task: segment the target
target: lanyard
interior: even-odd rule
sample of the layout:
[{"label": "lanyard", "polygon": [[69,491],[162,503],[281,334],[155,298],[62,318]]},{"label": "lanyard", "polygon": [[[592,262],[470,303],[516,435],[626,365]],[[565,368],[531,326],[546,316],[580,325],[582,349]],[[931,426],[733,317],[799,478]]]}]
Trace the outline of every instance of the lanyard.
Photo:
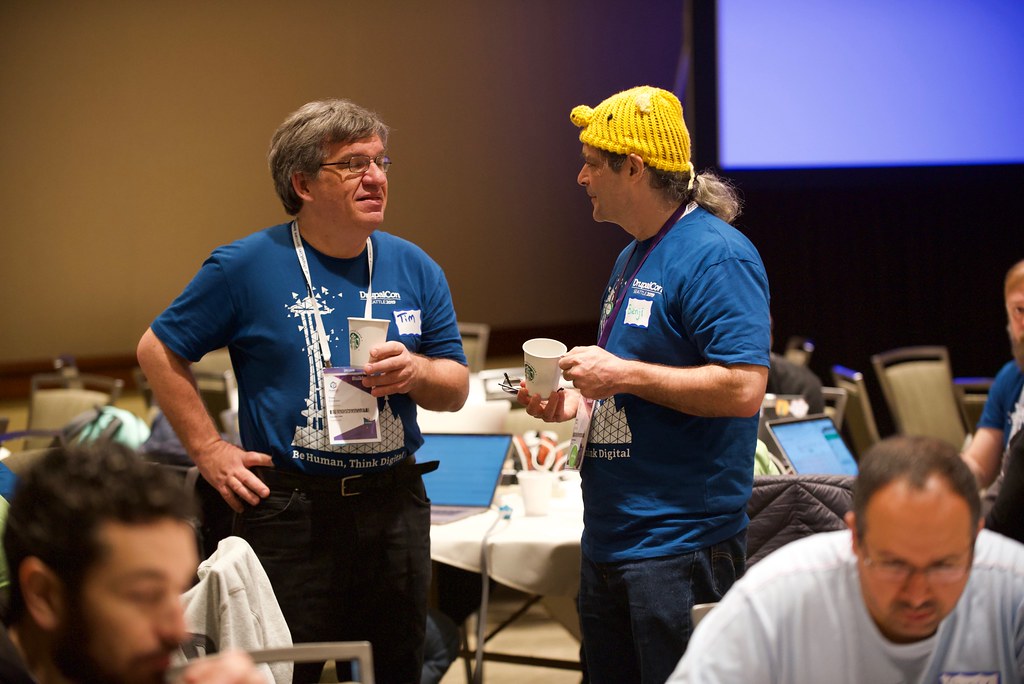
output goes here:
[{"label": "lanyard", "polygon": [[[306,283],[313,310],[316,323],[316,333],[325,368],[331,368],[331,353],[328,339],[323,325],[320,305],[315,296],[305,252],[296,220],[291,223],[291,232],[293,243]],[[364,312],[366,318],[372,318],[372,289],[373,247],[369,236],[366,241],[369,270],[367,293]]]},{"label": "lanyard", "polygon": [[614,321],[624,301],[627,288],[623,287],[627,282],[633,282],[641,269],[647,258],[664,237],[673,225],[696,208],[697,204],[692,202],[687,205],[681,205],[668,219],[651,241],[632,274],[627,281],[625,277],[625,272],[636,253],[639,242],[634,242],[633,249],[629,259],[625,262],[620,273],[606,298],[606,302],[610,299],[615,298],[615,304],[607,314],[603,311],[599,326],[599,335],[598,346],[604,348],[610,336],[612,327],[609,323]]}]

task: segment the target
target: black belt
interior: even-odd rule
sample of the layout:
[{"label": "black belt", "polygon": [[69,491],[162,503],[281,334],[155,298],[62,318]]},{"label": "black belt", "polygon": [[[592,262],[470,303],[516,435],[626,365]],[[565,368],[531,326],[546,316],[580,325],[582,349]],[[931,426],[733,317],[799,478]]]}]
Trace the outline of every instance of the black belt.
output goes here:
[{"label": "black belt", "polygon": [[401,485],[414,481],[421,475],[436,470],[439,465],[438,461],[416,463],[414,457],[410,456],[399,464],[386,470],[340,477],[322,477],[261,467],[252,468],[253,472],[268,486],[290,488],[308,492],[321,492],[339,494],[344,497],[358,495],[368,491],[394,489]]}]

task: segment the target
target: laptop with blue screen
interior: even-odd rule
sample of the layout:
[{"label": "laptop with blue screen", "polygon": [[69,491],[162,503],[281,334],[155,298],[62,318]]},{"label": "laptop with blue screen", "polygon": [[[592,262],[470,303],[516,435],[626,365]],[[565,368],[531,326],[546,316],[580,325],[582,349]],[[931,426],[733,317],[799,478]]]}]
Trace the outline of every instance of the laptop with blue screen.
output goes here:
[{"label": "laptop with blue screen", "polygon": [[857,475],[858,470],[856,460],[839,433],[830,417],[823,414],[814,414],[799,418],[781,418],[768,421],[769,449],[782,459],[792,473],[801,474],[820,474]]},{"label": "laptop with blue screen", "polygon": [[512,436],[508,434],[476,434],[432,433],[423,435],[424,443],[415,454],[418,462],[439,461],[438,469],[423,476],[426,492],[432,503],[431,512],[431,524],[452,522],[487,510],[491,504],[502,474],[503,467],[512,450]]}]

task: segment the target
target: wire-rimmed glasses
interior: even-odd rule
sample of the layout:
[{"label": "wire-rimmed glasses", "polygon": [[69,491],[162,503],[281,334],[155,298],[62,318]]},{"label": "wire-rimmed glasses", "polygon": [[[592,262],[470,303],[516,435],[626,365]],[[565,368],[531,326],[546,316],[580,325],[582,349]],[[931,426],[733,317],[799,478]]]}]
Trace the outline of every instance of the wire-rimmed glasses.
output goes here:
[{"label": "wire-rimmed glasses", "polygon": [[391,160],[384,152],[375,157],[371,157],[364,155],[355,155],[345,160],[335,162],[321,163],[320,167],[331,166],[338,166],[347,168],[351,173],[358,174],[364,174],[369,168],[371,162],[381,169],[382,172],[387,173],[391,164]]},{"label": "wire-rimmed glasses", "polygon": [[973,548],[961,557],[945,559],[922,568],[910,564],[902,560],[886,558],[880,559],[871,558],[865,550],[863,557],[864,565],[872,571],[878,579],[896,584],[904,584],[913,574],[920,573],[932,584],[951,584],[961,581],[967,576],[973,560]]}]

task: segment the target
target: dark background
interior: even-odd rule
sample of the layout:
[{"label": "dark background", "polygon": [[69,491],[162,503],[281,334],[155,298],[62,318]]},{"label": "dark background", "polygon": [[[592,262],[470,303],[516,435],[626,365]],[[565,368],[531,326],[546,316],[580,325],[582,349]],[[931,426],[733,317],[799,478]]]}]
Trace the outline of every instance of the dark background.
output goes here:
[{"label": "dark background", "polygon": [[[1024,257],[1020,216],[1024,207],[1024,165],[965,166],[741,171],[724,173],[740,188],[746,208],[736,223],[758,248],[767,269],[771,289],[775,351],[781,351],[789,335],[806,336],[816,343],[810,366],[826,385],[832,384],[831,367],[837,363],[863,372],[882,435],[893,431],[869,356],[892,348],[915,345],[946,345],[955,376],[993,376],[1010,357],[1003,300],[1003,279],[1009,267]],[[700,168],[717,166],[715,2],[693,2],[695,148]]]},{"label": "dark background", "polygon": [[[187,283],[212,248],[284,219],[263,159],[270,134],[288,112],[309,99],[342,94],[377,110],[393,128],[392,188],[386,228],[425,248],[446,270],[460,319],[491,325],[491,353],[503,360],[515,358],[528,337],[551,334],[572,345],[593,343],[602,286],[628,236],[615,225],[593,223],[589,201],[574,180],[580,168],[578,131],[567,118],[575,104],[595,105],[619,90],[645,83],[682,93],[698,169],[715,166],[715,68],[712,0],[518,0],[513,3],[380,1],[366,6],[327,0],[227,0],[215,3],[143,3],[121,0],[90,4],[59,0],[53,3],[0,3],[0,198],[5,209],[0,316],[0,398],[27,397],[29,375],[49,369],[55,355],[73,353],[84,370],[131,379],[135,345],[145,327]],[[747,203],[738,225],[755,243],[768,267],[778,350],[792,334],[812,337],[817,346],[810,365],[827,384],[831,365],[839,362],[865,373],[882,431],[889,420],[868,362],[871,353],[911,344],[947,344],[957,375],[992,375],[1008,358],[1001,290],[1005,269],[1024,256],[1020,227],[1024,174],[1020,166],[790,171],[731,173]]]}]

